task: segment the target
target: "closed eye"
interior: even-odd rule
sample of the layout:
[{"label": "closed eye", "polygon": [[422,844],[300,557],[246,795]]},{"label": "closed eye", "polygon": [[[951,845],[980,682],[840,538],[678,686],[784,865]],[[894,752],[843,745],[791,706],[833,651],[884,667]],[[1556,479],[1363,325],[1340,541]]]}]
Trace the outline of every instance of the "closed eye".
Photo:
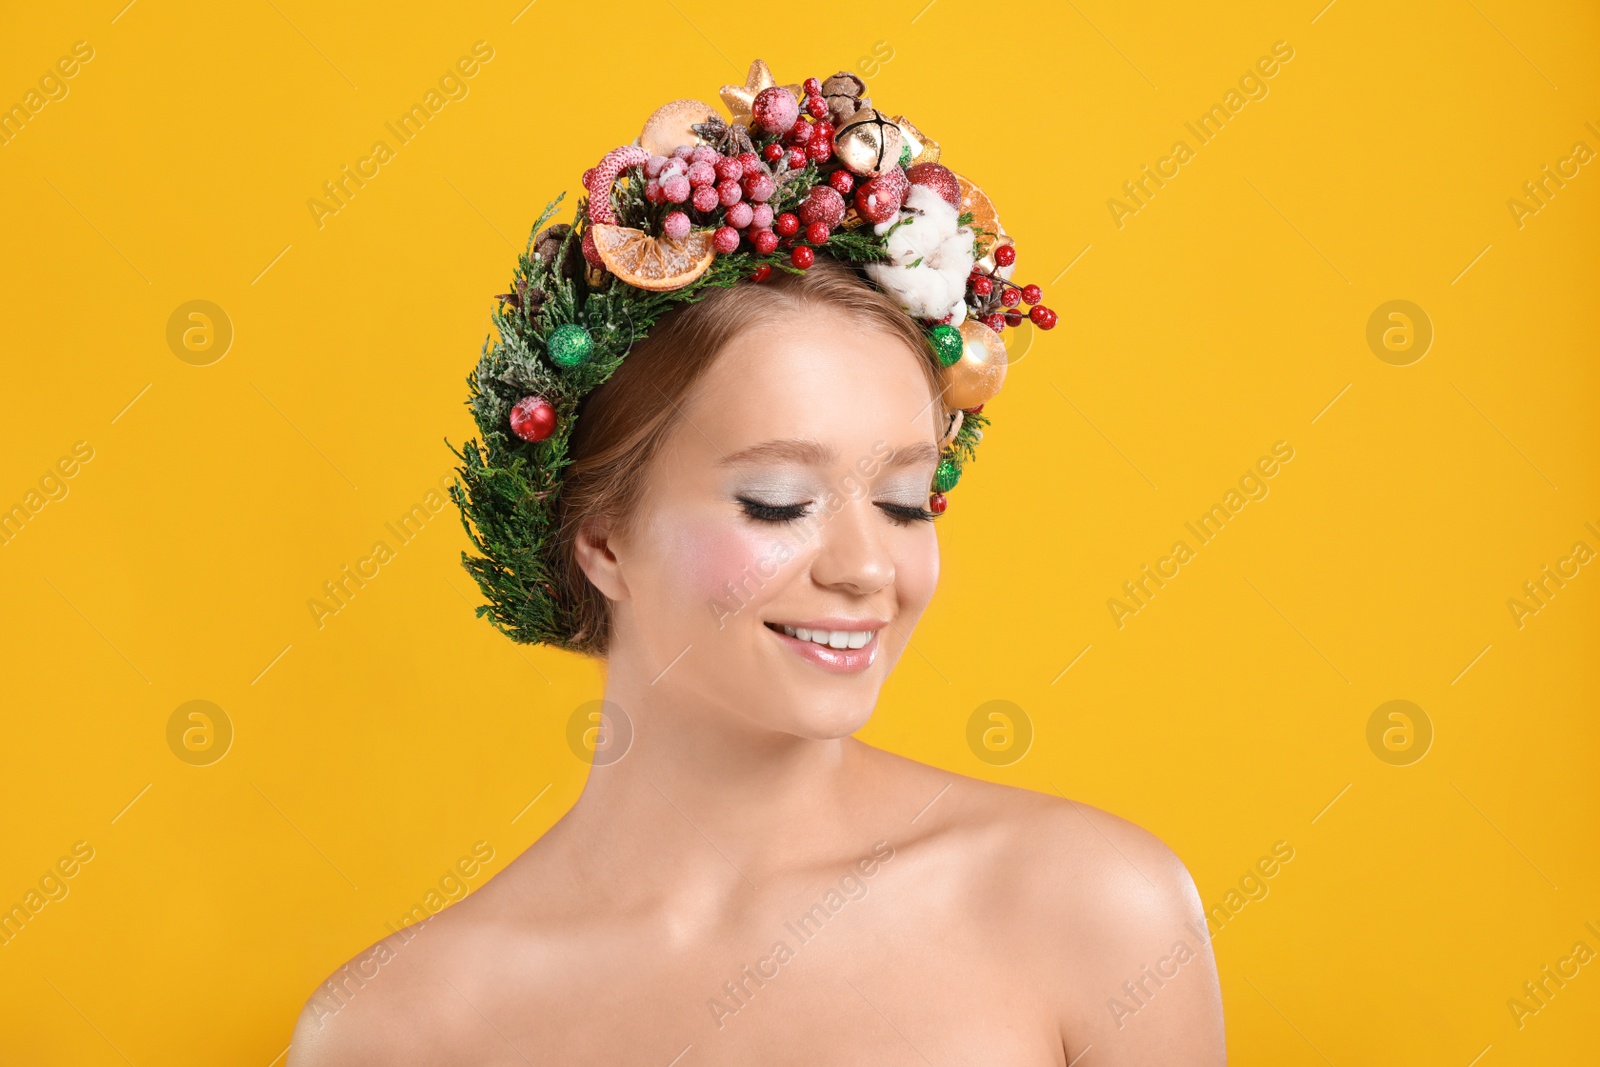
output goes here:
[{"label": "closed eye", "polygon": [[[736,498],[743,508],[747,516],[758,522],[778,524],[792,522],[804,517],[810,507],[810,502],[777,505],[754,500],[743,496]],[[877,506],[897,525],[909,525],[914,522],[934,520],[938,515],[927,508],[893,503],[880,502]]]}]

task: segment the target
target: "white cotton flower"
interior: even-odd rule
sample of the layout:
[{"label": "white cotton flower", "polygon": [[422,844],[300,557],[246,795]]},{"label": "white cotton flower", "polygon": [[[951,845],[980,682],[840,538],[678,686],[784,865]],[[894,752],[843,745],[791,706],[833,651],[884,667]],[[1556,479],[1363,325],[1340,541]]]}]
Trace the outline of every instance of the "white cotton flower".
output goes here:
[{"label": "white cotton flower", "polygon": [[879,287],[900,301],[910,316],[936,321],[950,315],[952,325],[959,325],[966,317],[965,292],[975,261],[973,253],[974,236],[969,227],[959,225],[959,212],[928,186],[911,185],[897,219],[874,226],[874,231],[881,236],[893,229],[886,242],[888,261],[866,265],[866,272]]}]

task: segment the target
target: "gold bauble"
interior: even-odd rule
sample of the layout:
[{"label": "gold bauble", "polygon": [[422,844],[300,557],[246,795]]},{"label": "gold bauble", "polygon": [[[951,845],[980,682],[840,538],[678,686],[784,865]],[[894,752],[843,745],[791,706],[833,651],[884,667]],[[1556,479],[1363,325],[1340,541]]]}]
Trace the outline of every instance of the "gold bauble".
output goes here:
[{"label": "gold bauble", "polygon": [[942,371],[945,386],[944,401],[948,407],[966,409],[985,403],[999,392],[1004,381],[1008,362],[1005,344],[997,333],[979,321],[968,319],[959,327],[964,343],[963,354],[959,360]]},{"label": "gold bauble", "polygon": [[711,105],[692,99],[680,99],[664,105],[648,118],[639,139],[640,146],[653,155],[668,156],[679,146],[701,144],[704,140],[692,129],[693,125],[706,122],[710,118],[719,116],[717,109]]},{"label": "gold bauble", "polygon": [[897,166],[901,155],[902,133],[898,126],[874,108],[863,107],[852,114],[835,132],[834,150],[841,163],[851,171],[862,177],[871,177]]}]

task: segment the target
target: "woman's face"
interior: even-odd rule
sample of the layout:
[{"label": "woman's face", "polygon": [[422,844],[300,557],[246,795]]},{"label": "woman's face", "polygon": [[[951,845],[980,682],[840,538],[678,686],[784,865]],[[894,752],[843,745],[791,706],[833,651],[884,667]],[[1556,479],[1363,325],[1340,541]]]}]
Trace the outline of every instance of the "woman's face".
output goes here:
[{"label": "woman's face", "polygon": [[627,536],[610,544],[626,597],[614,606],[613,654],[638,657],[656,685],[710,713],[757,727],[812,738],[842,737],[863,726],[938,582],[937,536],[925,509],[937,455],[938,408],[915,353],[891,333],[795,311],[736,336],[681,405],[681,420],[652,463],[638,518]]}]

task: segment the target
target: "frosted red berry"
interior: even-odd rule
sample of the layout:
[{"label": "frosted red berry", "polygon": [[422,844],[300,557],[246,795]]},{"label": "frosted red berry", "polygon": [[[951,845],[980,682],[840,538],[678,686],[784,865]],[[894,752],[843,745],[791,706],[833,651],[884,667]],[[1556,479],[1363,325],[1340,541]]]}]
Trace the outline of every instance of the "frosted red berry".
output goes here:
[{"label": "frosted red berry", "polygon": [[751,276],[752,280],[759,283],[767,280],[770,276],[772,272],[772,266],[763,264]]},{"label": "frosted red berry", "polygon": [[1008,244],[997,247],[993,253],[995,262],[1001,267],[1014,265],[1016,258],[1015,246]]},{"label": "frosted red berry", "polygon": [[781,145],[777,143],[767,145],[762,151],[762,155],[768,162],[775,162],[786,155],[786,149]]},{"label": "frosted red berry", "polygon": [[688,216],[683,211],[672,211],[663,220],[662,227],[664,235],[670,239],[679,240],[687,236],[691,228]]},{"label": "frosted red berry", "polygon": [[806,240],[813,245],[821,245],[826,243],[831,233],[831,228],[821,221],[808,224],[806,228]]},{"label": "frosted red berry", "polygon": [[1006,287],[1003,291],[1000,298],[1002,305],[1008,308],[1016,307],[1021,302],[1022,294],[1020,290],[1012,287]]},{"label": "frosted red berry", "polygon": [[692,196],[692,203],[696,210],[704,212],[714,211],[720,204],[719,192],[713,186],[705,185],[694,189]]},{"label": "frosted red berry", "polygon": [[852,192],[855,182],[855,176],[849,171],[841,168],[828,177],[828,185],[843,196],[847,196]]},{"label": "frosted red berry", "polygon": [[717,229],[713,237],[713,247],[719,254],[728,254],[733,252],[738,248],[740,241],[740,236],[737,230],[730,226],[724,226]]},{"label": "frosted red berry", "polygon": [[761,229],[756,231],[751,239],[753,245],[758,252],[765,255],[776,251],[779,242],[778,235],[769,229]]},{"label": "frosted red berry", "polygon": [[786,212],[777,216],[773,224],[774,229],[780,236],[789,237],[798,232],[800,224],[798,217],[792,213]]},{"label": "frosted red berry", "polygon": [[1057,321],[1057,316],[1054,311],[1042,305],[1037,305],[1029,313],[1029,318],[1038,329],[1047,330],[1053,328]]},{"label": "frosted red berry", "polygon": [[821,81],[813,76],[804,80],[802,87],[803,92],[808,96],[816,96],[822,93]]},{"label": "frosted red berry", "polygon": [[999,313],[995,313],[985,317],[981,320],[984,324],[999,334],[1005,327],[1005,316]]},{"label": "frosted red berry", "polygon": [[769,200],[775,191],[776,187],[772,178],[764,173],[743,178],[743,189],[746,199],[759,203]]},{"label": "frosted red berry", "polygon": [[1042,297],[1042,291],[1041,287],[1035,284],[1030,284],[1023,287],[1021,291],[1021,295],[1024,302],[1031,306],[1040,304]]},{"label": "frosted red berry", "polygon": [[815,253],[812,248],[802,245],[794,248],[791,253],[791,262],[796,268],[806,269],[813,265],[815,258]]},{"label": "frosted red berry", "polygon": [[981,297],[987,297],[992,293],[993,287],[993,283],[988,277],[982,276],[978,276],[971,279],[971,287],[974,293]]}]

